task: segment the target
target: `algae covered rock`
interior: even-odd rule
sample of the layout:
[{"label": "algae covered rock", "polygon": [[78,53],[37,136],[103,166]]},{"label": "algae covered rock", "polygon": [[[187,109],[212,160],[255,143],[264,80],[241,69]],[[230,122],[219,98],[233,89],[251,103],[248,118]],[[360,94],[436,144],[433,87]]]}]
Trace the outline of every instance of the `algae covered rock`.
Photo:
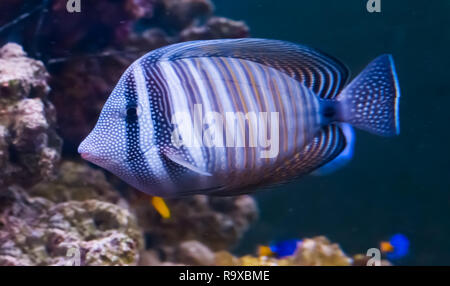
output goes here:
[{"label": "algae covered rock", "polygon": [[163,20],[168,25],[173,28],[180,30],[193,24],[195,20],[199,17],[206,16],[212,14],[214,8],[212,2],[209,0],[160,0],[159,3],[161,4],[163,10],[161,14],[165,16]]},{"label": "algae covered rock", "polygon": [[186,241],[181,243],[177,248],[176,253],[176,260],[187,265],[210,266],[214,265],[215,261],[215,256],[213,251],[203,244],[197,241]]},{"label": "algae covered rock", "polygon": [[323,266],[327,265],[336,266],[348,266],[352,264],[352,259],[347,256],[342,250],[339,245],[335,243],[331,243],[325,236],[321,236],[311,239],[304,239],[300,245],[299,249],[297,251],[290,260],[293,265],[316,266]]},{"label": "algae covered rock", "polygon": [[[77,265],[136,265],[139,258],[139,252],[142,247],[141,233],[137,226],[133,215],[127,210],[113,204],[96,200],[78,201],[72,201],[56,204],[46,199],[37,197],[29,197],[24,190],[18,187],[10,187],[0,194],[0,207],[3,211],[0,215],[0,265],[64,265],[73,263]],[[71,253],[78,254],[78,260],[72,260]]]},{"label": "algae covered rock", "polygon": [[290,256],[278,259],[273,257],[269,257],[263,256],[257,257],[249,255],[238,258],[225,251],[216,252],[216,265],[227,266],[348,266],[352,265],[353,260],[344,253],[338,244],[332,243],[325,237],[320,236],[311,239],[307,238],[302,241],[294,254]]},{"label": "algae covered rock", "polygon": [[[216,254],[208,247],[199,241],[191,240],[189,241],[183,241],[172,248],[166,247],[159,251],[153,250],[146,250],[141,253],[139,264],[141,266],[153,266],[174,265],[197,266],[214,266],[216,262]],[[161,257],[160,251],[164,251],[164,257]]]},{"label": "algae covered rock", "polygon": [[16,44],[8,44],[0,48],[0,174],[0,187],[15,184],[30,186],[37,182],[54,177],[56,168],[60,158],[61,140],[55,132],[56,124],[56,115],[54,106],[47,99],[47,95],[50,90],[47,81],[49,76],[42,62],[27,58],[22,48]]},{"label": "algae covered rock", "polygon": [[14,43],[10,43],[0,48],[0,88],[1,96],[0,101],[4,103],[10,101],[18,100],[31,97],[34,98],[42,98],[46,96],[50,89],[47,83],[49,76],[42,62],[28,58],[26,54],[20,45]]},{"label": "algae covered rock", "polygon": [[229,197],[216,197],[196,196],[179,199],[171,199],[165,200],[171,212],[171,219],[163,219],[150,204],[148,200],[139,195],[130,202],[131,207],[136,213],[140,225],[144,231],[150,247],[165,247],[172,248],[176,246],[181,242],[191,240],[199,241],[215,251],[224,249],[228,249],[239,241],[252,222],[256,220],[258,216],[258,209],[255,201],[251,196]]},{"label": "algae covered rock", "polygon": [[63,202],[73,200],[82,201],[91,199],[95,199],[113,203],[126,207],[128,207],[126,202],[120,195],[113,185],[108,182],[103,171],[89,167],[86,163],[64,160],[60,165],[57,177],[53,180],[49,182],[41,182],[34,186],[28,191],[31,195],[50,199],[54,202]]},{"label": "algae covered rock", "polygon": [[248,37],[249,33],[249,29],[245,22],[241,21],[235,21],[227,18],[219,17],[211,17],[204,25],[200,26],[192,26],[188,27],[181,32],[180,36],[182,41],[205,40],[211,39],[232,38],[243,38]]},{"label": "algae covered rock", "polygon": [[[93,170],[84,165],[67,162],[59,170],[60,151],[62,142],[55,132],[56,118],[55,109],[46,97],[50,89],[47,83],[49,76],[42,62],[27,58],[22,48],[14,43],[0,48],[0,265],[131,265],[136,264],[143,245],[140,230],[137,226],[133,215],[121,205],[118,193],[108,184],[102,172]],[[49,182],[57,177],[57,181]]]}]

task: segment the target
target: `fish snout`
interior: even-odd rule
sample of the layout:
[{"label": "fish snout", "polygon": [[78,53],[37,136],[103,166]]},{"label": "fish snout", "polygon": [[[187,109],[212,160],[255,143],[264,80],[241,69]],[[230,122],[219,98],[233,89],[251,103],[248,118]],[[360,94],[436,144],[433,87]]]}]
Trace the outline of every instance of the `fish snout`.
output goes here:
[{"label": "fish snout", "polygon": [[83,159],[88,161],[101,167],[105,168],[109,170],[117,167],[122,164],[122,159],[120,156],[122,148],[114,148],[114,144],[111,143],[105,140],[99,140],[99,137],[94,135],[91,134],[82,141],[78,148],[78,152]]},{"label": "fish snout", "polygon": [[89,143],[89,137],[88,137],[79,145],[78,150],[78,152],[84,160],[90,161],[91,162],[95,161],[95,158],[99,157],[98,154],[96,155],[95,148],[93,148],[93,145]]},{"label": "fish snout", "polygon": [[79,152],[81,156],[84,160],[88,160],[89,162],[89,159],[91,156],[89,153],[85,152]]},{"label": "fish snout", "polygon": [[78,152],[81,156],[83,159],[88,160],[90,156],[90,154],[87,148],[86,147],[85,140],[79,145],[78,150]]}]

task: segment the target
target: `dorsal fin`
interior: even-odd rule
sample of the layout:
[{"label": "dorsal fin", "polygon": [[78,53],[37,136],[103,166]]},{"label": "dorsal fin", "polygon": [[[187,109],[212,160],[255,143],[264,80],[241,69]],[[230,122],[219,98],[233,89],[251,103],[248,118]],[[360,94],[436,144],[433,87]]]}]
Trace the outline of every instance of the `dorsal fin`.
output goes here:
[{"label": "dorsal fin", "polygon": [[345,65],[333,58],[318,51],[308,47],[287,42],[275,40],[255,39],[233,39],[231,40],[217,40],[188,42],[174,45],[163,48],[157,53],[160,54],[159,60],[165,60],[174,61],[180,59],[200,57],[229,57],[247,60],[262,64],[276,69],[283,72],[307,86],[323,99],[331,99],[336,97],[346,84],[349,77],[349,72]]}]

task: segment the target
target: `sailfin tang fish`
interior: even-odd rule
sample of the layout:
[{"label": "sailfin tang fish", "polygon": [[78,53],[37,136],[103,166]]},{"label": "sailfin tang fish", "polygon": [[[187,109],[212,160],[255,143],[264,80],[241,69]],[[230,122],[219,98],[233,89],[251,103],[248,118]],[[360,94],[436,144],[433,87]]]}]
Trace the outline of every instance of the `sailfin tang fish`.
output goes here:
[{"label": "sailfin tang fish", "polygon": [[345,65],[332,57],[309,47],[282,41],[258,39],[237,39],[187,42],[168,46],[151,52],[134,62],[125,72],[105,104],[96,126],[79,147],[82,157],[110,171],[141,191],[160,197],[175,197],[194,194],[221,195],[227,196],[248,193],[259,188],[281,183],[312,173],[326,174],[342,166],[352,158],[354,143],[354,127],[382,136],[393,136],[399,134],[399,87],[392,55],[382,55],[369,64],[364,71],[349,83],[349,72]]}]

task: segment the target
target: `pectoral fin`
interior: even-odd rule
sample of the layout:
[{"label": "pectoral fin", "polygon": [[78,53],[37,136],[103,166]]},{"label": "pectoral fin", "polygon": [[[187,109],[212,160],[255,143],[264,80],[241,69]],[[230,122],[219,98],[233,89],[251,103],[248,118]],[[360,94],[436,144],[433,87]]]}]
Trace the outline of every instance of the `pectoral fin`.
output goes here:
[{"label": "pectoral fin", "polygon": [[168,152],[163,153],[167,158],[173,162],[190,170],[198,174],[206,176],[212,176],[212,174],[199,168],[186,160],[177,150],[172,150]]}]

